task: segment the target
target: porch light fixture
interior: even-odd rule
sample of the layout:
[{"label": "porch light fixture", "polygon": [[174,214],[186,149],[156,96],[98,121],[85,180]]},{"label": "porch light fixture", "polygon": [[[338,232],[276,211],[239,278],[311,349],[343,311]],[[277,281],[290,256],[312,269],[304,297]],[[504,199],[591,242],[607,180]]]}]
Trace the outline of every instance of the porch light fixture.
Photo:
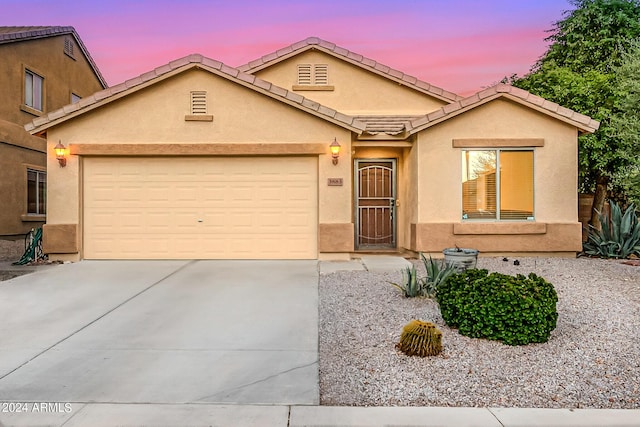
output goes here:
[{"label": "porch light fixture", "polygon": [[57,145],[54,148],[56,155],[56,159],[58,160],[60,167],[65,167],[66,165],[66,156],[65,158],[66,151],[66,147],[59,141]]},{"label": "porch light fixture", "polygon": [[330,148],[332,156],[332,162],[335,166],[336,165],[338,164],[338,160],[341,146],[334,137],[334,141],[330,144]]}]

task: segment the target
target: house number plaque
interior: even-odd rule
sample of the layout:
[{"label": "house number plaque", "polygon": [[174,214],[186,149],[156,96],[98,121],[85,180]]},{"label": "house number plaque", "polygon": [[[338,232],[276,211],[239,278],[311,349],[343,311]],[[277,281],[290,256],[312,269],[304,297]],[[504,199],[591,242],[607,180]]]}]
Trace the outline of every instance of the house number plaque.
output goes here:
[{"label": "house number plaque", "polygon": [[342,186],[343,184],[343,178],[328,178],[328,186]]}]

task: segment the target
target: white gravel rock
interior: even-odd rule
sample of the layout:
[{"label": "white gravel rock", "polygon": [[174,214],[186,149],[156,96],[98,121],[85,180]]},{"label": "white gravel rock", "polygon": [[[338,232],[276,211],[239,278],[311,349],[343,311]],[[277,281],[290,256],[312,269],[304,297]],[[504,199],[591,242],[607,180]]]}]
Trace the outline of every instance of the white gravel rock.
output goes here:
[{"label": "white gravel rock", "polygon": [[[512,275],[535,273],[553,284],[559,296],[557,326],[547,343],[522,346],[508,346],[495,341],[468,338],[445,326],[436,301],[425,298],[406,298],[388,282],[401,280],[401,273],[374,273],[366,271],[338,272],[321,276],[319,290],[320,328],[320,392],[322,405],[375,406],[431,406],[577,408],[640,408],[640,268],[622,264],[618,261],[582,258],[518,258],[520,265],[516,266],[499,258],[479,258],[477,267]],[[434,322],[443,331],[443,354],[430,358],[409,357],[395,349],[402,327],[413,318]],[[425,273],[421,263],[415,261],[421,276]]]}]

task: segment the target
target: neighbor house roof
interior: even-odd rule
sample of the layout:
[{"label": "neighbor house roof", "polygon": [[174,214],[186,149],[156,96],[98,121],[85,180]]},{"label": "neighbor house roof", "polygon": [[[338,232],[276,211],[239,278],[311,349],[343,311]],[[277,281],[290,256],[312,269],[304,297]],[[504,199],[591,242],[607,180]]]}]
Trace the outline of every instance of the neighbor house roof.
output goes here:
[{"label": "neighbor house roof", "polygon": [[411,121],[408,130],[409,135],[414,134],[424,129],[447,120],[465,112],[499,98],[507,99],[523,105],[576,127],[583,133],[593,133],[599,128],[600,123],[587,116],[535,95],[525,90],[506,84],[498,84],[487,88],[468,97],[445,106],[435,111]]},{"label": "neighbor house roof", "polygon": [[198,54],[193,54],[176,60],[136,77],[84,98],[77,102],[35,119],[30,123],[25,125],[25,129],[33,134],[39,133],[62,122],[90,111],[168,78],[194,68],[205,70],[304,111],[360,134],[365,130],[366,126],[363,122],[285,89],[217,61]]},{"label": "neighbor house roof", "polygon": [[316,49],[353,64],[359,67],[394,81],[398,83],[446,102],[451,102],[463,99],[459,95],[445,90],[373,60],[316,37],[311,37],[293,44],[238,67],[242,71],[251,74],[308,50]]},{"label": "neighbor house roof", "polygon": [[22,126],[15,123],[0,119],[0,143],[40,152],[46,152],[46,140],[42,138],[30,135]]},{"label": "neighbor house roof", "polygon": [[68,26],[2,26],[0,29],[0,45],[9,43],[25,41],[70,34],[75,38],[77,44],[87,59],[95,74],[104,89],[108,87],[107,83],[90,54],[88,50],[80,38],[74,27]]}]

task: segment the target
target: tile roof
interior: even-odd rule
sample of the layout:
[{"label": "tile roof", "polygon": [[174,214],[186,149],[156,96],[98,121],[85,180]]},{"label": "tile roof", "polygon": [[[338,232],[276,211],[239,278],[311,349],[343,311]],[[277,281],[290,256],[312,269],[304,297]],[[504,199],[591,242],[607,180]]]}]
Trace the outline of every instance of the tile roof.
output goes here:
[{"label": "tile roof", "polygon": [[383,134],[393,136],[400,135],[407,131],[410,126],[410,122],[422,116],[406,116],[384,115],[369,115],[365,116],[359,115],[354,117],[358,120],[366,124],[365,132],[372,135],[379,135]]},{"label": "tile roof", "polygon": [[76,31],[73,26],[0,26],[0,45],[15,42],[25,41],[62,35],[69,34],[73,35],[78,45],[87,59],[95,74],[104,88],[108,87],[107,83],[83,42]]},{"label": "tile roof", "polygon": [[307,50],[313,49],[317,49],[356,65],[364,69],[392,80],[408,87],[446,102],[452,102],[462,99],[462,97],[454,93],[432,85],[423,81],[358,54],[345,49],[338,46],[333,43],[323,40],[317,37],[310,37],[308,38],[263,56],[246,64],[239,66],[238,69],[251,74]]},{"label": "tile roof", "polygon": [[560,120],[572,125],[579,129],[583,133],[593,133],[599,128],[600,123],[587,116],[566,108],[519,88],[505,84],[498,84],[476,93],[468,97],[444,106],[440,109],[411,121],[408,130],[410,135],[434,125],[498,98],[505,98],[516,102]]},{"label": "tile roof", "polygon": [[163,65],[141,75],[84,98],[77,102],[35,119],[30,123],[25,125],[25,129],[33,134],[38,133],[69,119],[89,111],[167,78],[193,68],[203,69],[254,90],[349,129],[359,134],[365,130],[366,124],[354,118],[280,87],[217,61],[198,54],[192,54]]}]

